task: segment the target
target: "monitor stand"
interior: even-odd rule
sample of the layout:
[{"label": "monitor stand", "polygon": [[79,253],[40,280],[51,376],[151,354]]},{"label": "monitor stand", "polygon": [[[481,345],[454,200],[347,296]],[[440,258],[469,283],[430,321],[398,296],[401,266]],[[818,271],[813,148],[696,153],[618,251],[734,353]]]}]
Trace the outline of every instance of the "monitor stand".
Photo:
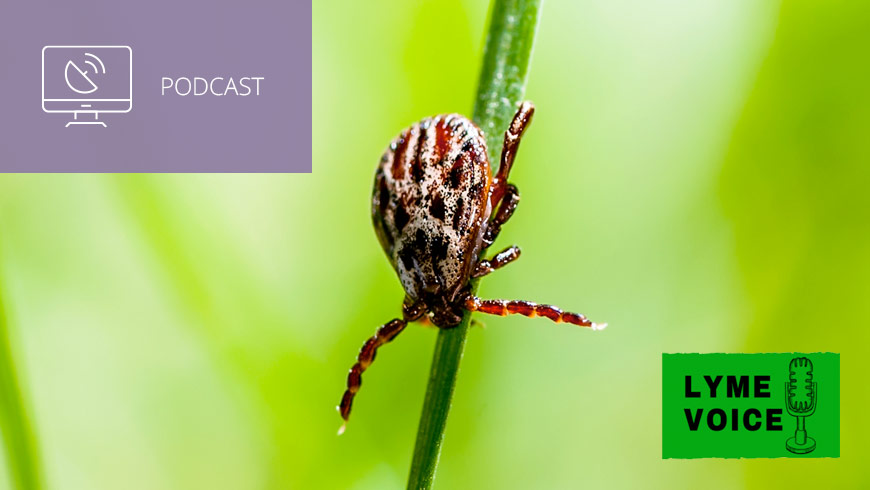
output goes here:
[{"label": "monitor stand", "polygon": [[78,121],[78,112],[74,112],[74,120],[67,123],[65,127],[68,127],[72,125],[99,125],[105,128],[107,125],[103,122],[98,120],[98,112],[93,112],[96,121]]}]

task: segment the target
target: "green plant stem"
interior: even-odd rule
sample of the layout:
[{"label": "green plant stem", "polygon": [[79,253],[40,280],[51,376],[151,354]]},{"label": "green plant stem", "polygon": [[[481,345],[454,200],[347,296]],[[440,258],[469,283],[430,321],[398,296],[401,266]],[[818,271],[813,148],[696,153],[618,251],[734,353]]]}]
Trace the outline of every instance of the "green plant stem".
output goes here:
[{"label": "green plant stem", "polygon": [[[474,120],[486,135],[489,158],[495,172],[502,146],[503,135],[524,95],[527,75],[540,11],[541,0],[494,0],[491,6],[490,21],[473,115]],[[408,489],[428,489],[432,487],[444,436],[444,432],[472,314],[466,313],[458,327],[447,329],[440,329],[436,345],[416,441],[408,484]],[[477,280],[471,283],[472,294],[477,292]]]},{"label": "green plant stem", "polygon": [[0,286],[0,428],[5,446],[6,457],[13,488],[25,490],[37,489],[41,487],[41,482],[35,440],[27,413],[25,409],[9,338],[9,332],[3,300],[3,290]]}]

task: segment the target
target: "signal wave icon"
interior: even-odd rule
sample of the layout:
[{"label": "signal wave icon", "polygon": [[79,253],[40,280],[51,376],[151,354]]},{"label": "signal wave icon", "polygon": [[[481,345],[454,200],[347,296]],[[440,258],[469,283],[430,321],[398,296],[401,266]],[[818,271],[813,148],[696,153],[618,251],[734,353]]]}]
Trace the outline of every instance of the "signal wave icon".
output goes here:
[{"label": "signal wave icon", "polygon": [[[66,83],[69,88],[75,92],[81,94],[89,94],[96,91],[98,87],[89,76],[89,72],[80,68],[73,60],[69,60],[66,65],[64,73]],[[84,63],[90,65],[94,74],[106,73],[105,65],[100,58],[93,54],[86,52],[83,56],[91,58],[97,62],[96,63],[87,58]],[[78,78],[88,84],[89,88],[85,90],[78,89],[70,79],[70,69],[73,68],[78,74]],[[97,63],[99,64],[99,70],[97,67]]]}]

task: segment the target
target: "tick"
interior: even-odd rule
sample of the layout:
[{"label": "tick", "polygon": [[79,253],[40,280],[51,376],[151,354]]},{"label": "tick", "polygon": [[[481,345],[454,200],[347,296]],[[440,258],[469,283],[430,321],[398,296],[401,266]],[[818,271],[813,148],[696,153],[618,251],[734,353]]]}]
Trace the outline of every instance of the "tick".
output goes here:
[{"label": "tick", "polygon": [[470,282],[512,262],[521,255],[518,246],[510,246],[488,259],[480,259],[481,253],[493,244],[503,226],[516,210],[520,197],[517,187],[507,181],[522,136],[532,120],[535,106],[525,101],[520,106],[506,132],[498,170],[495,176],[491,174],[484,134],[473,122],[458,114],[441,115],[425,119],[404,130],[389,146],[381,158],[375,174],[371,213],[377,237],[406,291],[401,316],[383,325],[363,345],[347,379],[347,386],[338,408],[342,419],[348,420],[354,398],[361,385],[361,374],[373,363],[378,348],[397,337],[411,321],[427,320],[439,328],[456,327],[466,310],[496,315],[519,314],[529,317],[542,316],[553,321],[600,329],[607,325],[593,323],[581,314],[565,312],[555,306],[541,305],[526,301],[482,300],[471,294]]}]

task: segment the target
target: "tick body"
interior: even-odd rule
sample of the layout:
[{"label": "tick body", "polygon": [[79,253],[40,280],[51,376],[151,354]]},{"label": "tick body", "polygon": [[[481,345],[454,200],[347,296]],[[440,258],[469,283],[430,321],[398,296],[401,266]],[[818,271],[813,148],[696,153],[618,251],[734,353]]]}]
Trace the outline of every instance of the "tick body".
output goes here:
[{"label": "tick body", "polygon": [[517,259],[521,253],[517,246],[509,247],[488,260],[480,259],[481,253],[495,241],[503,225],[512,215],[519,201],[518,189],[507,181],[523,133],[530,123],[534,110],[532,104],[525,102],[519,108],[505,134],[500,164],[496,175],[491,174],[484,134],[473,122],[458,114],[442,115],[425,119],[405,130],[391,143],[381,158],[375,174],[371,214],[378,238],[405,291],[402,318],[393,320],[382,326],[363,346],[347,380],[347,388],[338,408],[344,421],[348,419],[354,397],[360,388],[362,372],[373,362],[377,348],[395,338],[409,323],[426,317],[439,328],[452,328],[460,322],[465,311],[477,311],[494,315],[519,314],[527,316],[543,316],[557,322],[565,322],[596,329],[604,327],[589,321],[582,315],[562,311],[557,307],[522,301],[481,300],[470,293],[470,279],[483,276]]},{"label": "tick body", "polygon": [[462,318],[462,305],[457,300],[468,282],[483,244],[484,225],[491,212],[489,197],[491,182],[484,135],[471,121],[459,115],[453,114],[426,119],[407,129],[392,142],[383,156],[376,172],[372,202],[372,218],[380,243],[397,273],[410,303],[423,303],[432,314],[432,322],[441,328],[456,325]]}]

